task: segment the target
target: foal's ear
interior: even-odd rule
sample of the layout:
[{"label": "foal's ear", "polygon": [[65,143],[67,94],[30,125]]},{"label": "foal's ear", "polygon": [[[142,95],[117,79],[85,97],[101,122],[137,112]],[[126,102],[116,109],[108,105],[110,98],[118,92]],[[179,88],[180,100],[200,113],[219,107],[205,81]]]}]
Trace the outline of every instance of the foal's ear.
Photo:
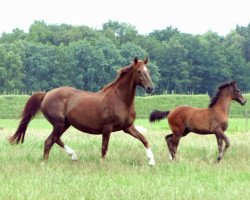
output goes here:
[{"label": "foal's ear", "polygon": [[231,84],[236,85],[236,80],[233,80],[231,83]]},{"label": "foal's ear", "polygon": [[138,58],[136,56],[134,59],[134,64],[137,64],[138,62]]},{"label": "foal's ear", "polygon": [[142,62],[146,65],[148,62],[148,58],[147,58]]}]

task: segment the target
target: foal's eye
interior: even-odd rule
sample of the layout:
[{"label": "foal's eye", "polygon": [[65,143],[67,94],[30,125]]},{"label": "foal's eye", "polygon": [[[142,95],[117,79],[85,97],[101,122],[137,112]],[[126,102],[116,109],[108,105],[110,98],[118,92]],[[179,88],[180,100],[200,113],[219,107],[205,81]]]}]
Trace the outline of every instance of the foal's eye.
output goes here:
[{"label": "foal's eye", "polygon": [[138,71],[139,75],[141,72],[139,69]]}]

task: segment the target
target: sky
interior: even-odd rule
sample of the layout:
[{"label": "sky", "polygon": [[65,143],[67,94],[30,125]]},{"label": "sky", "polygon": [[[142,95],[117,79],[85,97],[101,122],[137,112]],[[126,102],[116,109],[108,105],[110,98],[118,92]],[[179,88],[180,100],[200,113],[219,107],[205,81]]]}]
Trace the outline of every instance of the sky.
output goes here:
[{"label": "sky", "polygon": [[209,30],[217,33],[220,35],[225,35],[235,28],[237,24],[241,26],[247,26],[250,22],[250,0],[152,0],[125,0],[121,1],[117,0],[1,0],[0,7],[0,34],[4,32],[8,33],[17,28],[21,29],[28,33],[30,25],[36,20],[43,20],[48,24],[59,24],[64,23],[74,25],[85,25],[97,29],[101,29],[103,23],[108,22],[109,20],[128,23],[136,27],[140,34],[146,34],[156,30],[161,30],[171,26],[182,32],[194,34],[203,34]]}]

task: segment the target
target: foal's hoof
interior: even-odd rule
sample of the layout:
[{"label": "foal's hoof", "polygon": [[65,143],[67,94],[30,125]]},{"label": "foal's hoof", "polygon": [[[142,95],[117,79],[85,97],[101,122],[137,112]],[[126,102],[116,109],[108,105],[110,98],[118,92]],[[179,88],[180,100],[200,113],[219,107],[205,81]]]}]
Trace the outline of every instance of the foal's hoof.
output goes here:
[{"label": "foal's hoof", "polygon": [[153,166],[155,166],[155,161],[154,160],[150,160],[148,163],[148,165]]},{"label": "foal's hoof", "polygon": [[41,161],[41,165],[45,165],[48,164],[48,160],[42,159]]},{"label": "foal's hoof", "polygon": [[217,158],[217,163],[221,163],[220,162],[222,158],[220,157]]}]

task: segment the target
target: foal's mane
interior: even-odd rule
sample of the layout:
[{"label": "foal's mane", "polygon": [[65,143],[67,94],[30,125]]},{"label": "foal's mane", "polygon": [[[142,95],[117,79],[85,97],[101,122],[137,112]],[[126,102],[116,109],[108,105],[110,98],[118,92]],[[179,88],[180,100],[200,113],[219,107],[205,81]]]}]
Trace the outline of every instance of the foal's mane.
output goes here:
[{"label": "foal's mane", "polygon": [[236,81],[233,81],[225,83],[222,84],[218,87],[216,92],[214,96],[211,98],[210,103],[208,107],[210,108],[216,104],[221,93],[224,89],[236,83],[234,82]]},{"label": "foal's mane", "polygon": [[101,91],[104,92],[108,89],[112,87],[117,84],[123,75],[129,71],[132,67],[132,65],[128,65],[130,66],[127,66],[123,68],[118,71],[118,75],[114,81],[104,86]]}]

